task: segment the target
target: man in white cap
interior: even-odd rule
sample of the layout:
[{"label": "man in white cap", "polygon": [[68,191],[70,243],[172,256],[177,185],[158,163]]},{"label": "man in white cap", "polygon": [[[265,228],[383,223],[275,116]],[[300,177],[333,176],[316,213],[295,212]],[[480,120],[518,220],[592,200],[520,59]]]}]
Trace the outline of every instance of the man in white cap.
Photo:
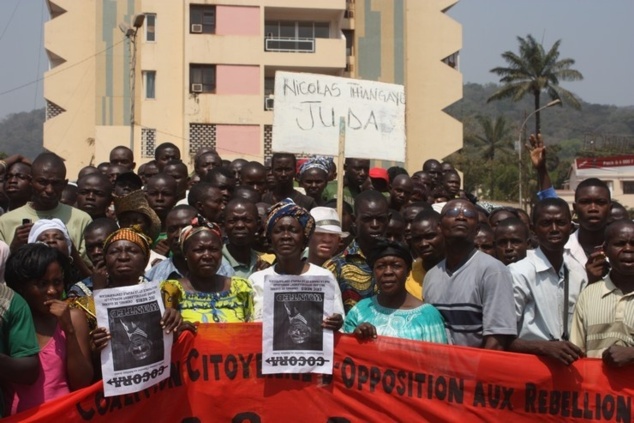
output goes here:
[{"label": "man in white cap", "polygon": [[309,212],[315,220],[315,230],[310,240],[308,248],[308,262],[321,267],[326,261],[334,256],[337,251],[342,238],[346,238],[349,234],[342,231],[341,221],[335,209],[327,207],[315,207]]}]

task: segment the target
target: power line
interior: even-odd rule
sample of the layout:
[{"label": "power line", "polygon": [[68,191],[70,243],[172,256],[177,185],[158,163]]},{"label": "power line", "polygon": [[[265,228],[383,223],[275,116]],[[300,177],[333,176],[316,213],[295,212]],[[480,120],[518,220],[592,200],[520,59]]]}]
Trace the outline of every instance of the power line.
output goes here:
[{"label": "power line", "polygon": [[[48,77],[55,76],[66,71],[87,61],[92,59],[97,56],[107,51],[112,49],[126,40],[124,39],[98,52],[93,55],[86,58],[78,62],[68,66],[56,72],[49,74]],[[35,80],[21,85],[10,89],[5,91],[0,92],[0,96],[2,96],[16,91],[34,84],[44,79],[44,76],[43,76]]]},{"label": "power line", "polygon": [[16,3],[14,8],[10,16],[9,20],[0,35],[0,41],[1,41],[10,25],[16,12],[21,0],[16,0]]}]

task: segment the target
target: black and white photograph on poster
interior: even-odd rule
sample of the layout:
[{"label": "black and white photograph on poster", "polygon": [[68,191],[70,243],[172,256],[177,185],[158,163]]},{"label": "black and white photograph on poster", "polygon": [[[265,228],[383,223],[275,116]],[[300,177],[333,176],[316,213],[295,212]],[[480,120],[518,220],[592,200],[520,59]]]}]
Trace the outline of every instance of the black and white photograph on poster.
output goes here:
[{"label": "black and white photograph on poster", "polygon": [[160,325],[161,315],[158,301],[149,303],[112,308],[108,309],[111,338],[118,341],[112,344],[112,351],[113,367],[115,371],[131,369],[146,366],[161,361],[164,353],[163,342],[163,333]]},{"label": "black and white photograph on poster", "polygon": [[323,347],[322,329],[321,324],[324,315],[323,311],[324,293],[280,292],[274,295],[274,320],[273,351],[290,350],[304,350],[321,351]]},{"label": "black and white photograph on poster", "polygon": [[164,334],[160,322],[165,310],[158,283],[147,283],[128,287],[97,290],[94,295],[98,326],[107,328],[112,338],[101,354],[101,361],[104,386],[104,393],[106,397],[137,392],[152,386],[169,377],[173,334]]},{"label": "black and white photograph on poster", "polygon": [[334,288],[328,279],[320,276],[278,276],[269,276],[264,285],[263,324],[263,353],[262,370],[263,374],[289,373],[332,373],[332,366],[334,342],[333,332],[322,328],[323,319],[332,314],[334,306]]}]

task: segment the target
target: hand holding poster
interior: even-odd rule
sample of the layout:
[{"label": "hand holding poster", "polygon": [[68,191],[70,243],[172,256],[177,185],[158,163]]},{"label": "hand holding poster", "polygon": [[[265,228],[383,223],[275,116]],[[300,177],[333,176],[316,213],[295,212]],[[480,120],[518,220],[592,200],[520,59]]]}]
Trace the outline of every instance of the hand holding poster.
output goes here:
[{"label": "hand holding poster", "polygon": [[334,288],[328,279],[318,276],[292,276],[273,276],[266,278],[264,285],[262,374],[289,373],[332,373],[333,349],[334,338],[332,330],[324,330],[321,325],[324,318],[332,314],[334,306]]},{"label": "hand holding poster", "polygon": [[403,162],[405,158],[405,100],[404,87],[400,85],[315,74],[283,72],[277,71],[275,79],[275,93],[274,124],[272,146],[273,151],[335,156],[339,154],[338,140],[340,116],[344,118],[346,126],[345,157],[391,160]]},{"label": "hand holding poster", "polygon": [[101,361],[104,385],[104,393],[106,397],[137,392],[152,386],[169,377],[173,334],[164,334],[160,323],[165,310],[157,282],[126,287],[97,290],[94,295],[98,326],[107,328],[111,338],[106,347],[101,353]]}]

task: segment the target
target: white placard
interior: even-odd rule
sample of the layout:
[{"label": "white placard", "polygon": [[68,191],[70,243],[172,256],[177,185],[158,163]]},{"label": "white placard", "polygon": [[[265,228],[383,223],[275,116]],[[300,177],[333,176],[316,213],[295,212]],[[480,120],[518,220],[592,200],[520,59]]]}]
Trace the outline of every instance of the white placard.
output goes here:
[{"label": "white placard", "polygon": [[332,331],[321,327],[324,318],[333,314],[334,300],[334,287],[331,280],[323,276],[279,275],[270,275],[265,278],[263,301],[263,345],[262,374],[293,373],[315,373],[332,374],[334,336]]},{"label": "white placard", "polygon": [[274,117],[272,151],[283,152],[338,156],[339,118],[344,116],[346,123],[345,157],[388,160],[405,162],[405,100],[404,87],[400,85],[315,74],[286,72],[278,71],[275,78]]},{"label": "white placard", "polygon": [[165,334],[159,323],[165,311],[158,282],[125,287],[97,290],[94,295],[98,327],[104,327],[109,331],[111,338],[106,347],[101,353],[101,362],[105,397],[137,392],[152,386],[169,377],[173,334]]}]

